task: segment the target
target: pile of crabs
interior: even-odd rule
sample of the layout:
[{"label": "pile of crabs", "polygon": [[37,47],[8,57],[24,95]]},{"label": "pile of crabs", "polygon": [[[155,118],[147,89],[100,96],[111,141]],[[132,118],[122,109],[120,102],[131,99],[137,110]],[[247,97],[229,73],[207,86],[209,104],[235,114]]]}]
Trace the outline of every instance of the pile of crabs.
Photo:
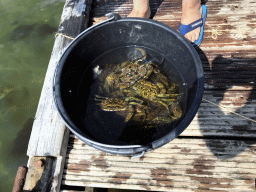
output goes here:
[{"label": "pile of crabs", "polygon": [[[119,115],[125,117],[125,122],[131,121],[149,126],[171,122],[178,119],[182,116],[182,111],[179,103],[181,96],[179,93],[179,89],[178,84],[173,81],[168,79],[161,71],[156,63],[152,61],[145,61],[146,53],[143,49],[137,48],[142,53],[143,57],[133,61],[129,60],[119,64],[107,64],[99,77],[100,82],[99,94],[95,95],[95,99],[102,110],[115,112]],[[106,97],[102,95],[108,95]]]}]

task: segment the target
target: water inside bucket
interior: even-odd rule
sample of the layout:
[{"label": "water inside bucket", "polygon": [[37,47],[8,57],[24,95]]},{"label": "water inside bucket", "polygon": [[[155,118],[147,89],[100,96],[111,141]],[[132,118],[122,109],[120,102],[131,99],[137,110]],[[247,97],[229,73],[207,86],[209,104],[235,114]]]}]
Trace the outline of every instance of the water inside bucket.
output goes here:
[{"label": "water inside bucket", "polygon": [[[131,46],[122,47],[111,50],[101,55],[94,60],[87,69],[81,79],[78,90],[77,99],[79,100],[78,113],[84,126],[81,130],[94,140],[103,144],[120,145],[142,144],[146,144],[158,139],[169,133],[177,124],[180,120],[173,121],[170,123],[147,127],[143,124],[134,123],[129,121],[125,122],[125,117],[129,113],[128,110],[122,112],[108,111],[103,111],[99,105],[99,102],[94,100],[96,95],[100,95],[103,97],[109,97],[108,93],[98,87],[102,87],[102,77],[104,77],[104,73],[107,66],[111,64],[114,65],[122,63],[128,60],[135,60],[141,57],[141,56],[137,48],[141,48],[146,51],[147,55],[146,60],[153,60],[168,79],[170,82],[173,81],[177,83],[179,88],[178,92],[181,96],[179,98],[183,114],[185,113],[187,88],[179,69],[160,53],[145,47]],[[93,77],[92,81],[88,82],[88,76]]]}]

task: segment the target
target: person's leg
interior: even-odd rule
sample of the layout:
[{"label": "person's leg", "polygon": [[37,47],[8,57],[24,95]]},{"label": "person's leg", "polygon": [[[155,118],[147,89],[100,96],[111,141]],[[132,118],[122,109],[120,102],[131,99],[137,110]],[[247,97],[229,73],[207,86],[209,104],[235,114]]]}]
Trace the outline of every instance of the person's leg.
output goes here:
[{"label": "person's leg", "polygon": [[133,0],[133,8],[132,12],[126,17],[134,17],[149,18],[150,14],[149,0]]},{"label": "person's leg", "polygon": [[[182,13],[181,24],[186,25],[187,25],[201,18],[201,0],[183,0],[182,3]],[[185,37],[190,41],[193,42],[198,39],[200,31],[200,27],[186,34],[185,33]]]}]

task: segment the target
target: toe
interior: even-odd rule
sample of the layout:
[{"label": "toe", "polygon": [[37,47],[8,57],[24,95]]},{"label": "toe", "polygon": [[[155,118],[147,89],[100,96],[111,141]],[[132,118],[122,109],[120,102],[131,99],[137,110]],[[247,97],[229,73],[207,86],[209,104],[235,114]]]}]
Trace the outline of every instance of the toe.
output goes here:
[{"label": "toe", "polygon": [[196,29],[186,34],[185,36],[190,42],[194,42],[194,41],[198,40],[200,31],[200,27],[199,29]]},{"label": "toe", "polygon": [[198,33],[194,33],[193,35],[192,42],[196,41],[198,39],[197,34]]},{"label": "toe", "polygon": [[189,40],[191,43],[192,39],[189,33],[187,33],[187,35],[186,33],[184,37],[188,39],[186,40]]},{"label": "toe", "polygon": [[194,42],[195,41],[195,37],[194,33],[191,37],[191,42]]},{"label": "toe", "polygon": [[188,39],[190,42],[194,42],[196,37],[195,36],[195,35],[192,30],[191,32],[187,33],[184,37]]}]

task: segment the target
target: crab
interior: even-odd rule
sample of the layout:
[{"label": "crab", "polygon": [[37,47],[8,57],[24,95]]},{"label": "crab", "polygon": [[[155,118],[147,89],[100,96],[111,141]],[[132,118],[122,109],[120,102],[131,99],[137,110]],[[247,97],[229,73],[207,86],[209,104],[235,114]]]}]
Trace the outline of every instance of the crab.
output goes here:
[{"label": "crab", "polygon": [[127,95],[132,96],[136,95],[137,97],[141,97],[154,103],[163,105],[165,107],[169,110],[169,105],[170,105],[175,101],[178,94],[170,94],[166,93],[166,90],[163,84],[159,83],[153,83],[149,81],[145,80],[138,80],[130,89],[126,89],[125,92],[127,92]]},{"label": "crab", "polygon": [[183,112],[182,111],[180,104],[178,102],[174,102],[171,106],[170,109],[171,107],[171,116],[172,120],[174,120],[179,119],[182,115]]},{"label": "crab", "polygon": [[111,91],[109,90],[114,90],[119,88],[121,89],[125,88],[130,87],[136,83],[138,81],[142,79],[147,79],[154,73],[158,73],[158,72],[155,66],[156,66],[156,64],[149,62],[151,63],[146,63],[144,64],[140,62],[136,62],[134,63],[130,63],[122,68],[121,67],[120,71],[110,73],[106,78],[105,81],[105,86],[104,86],[109,93]]},{"label": "crab", "polygon": [[170,123],[174,120],[169,116],[157,116],[157,117],[153,119],[151,123],[159,124]]},{"label": "crab", "polygon": [[169,111],[165,110],[165,111],[160,108],[155,107],[148,115],[147,113],[147,117],[146,119],[147,125],[149,125],[154,126],[152,125],[166,124],[170,123],[181,118],[182,114],[182,110],[180,105],[178,102],[174,102],[169,108],[171,109]]},{"label": "crab", "polygon": [[154,73],[152,73],[149,79],[151,82],[155,82],[155,83],[159,82],[164,85],[165,89],[166,88],[170,86],[168,78],[164,75],[160,71],[157,67],[154,71]]},{"label": "crab", "polygon": [[123,63],[115,67],[113,72],[112,72],[106,77],[104,86],[108,93],[112,91],[110,90],[114,90],[118,88],[122,89],[123,88],[129,87],[136,83],[138,80],[143,79],[148,79],[154,71],[154,73],[158,73],[159,71],[156,64],[151,61],[145,62],[144,62],[146,58],[146,51],[140,48],[135,48],[141,52],[142,57],[134,61],[126,61]]},{"label": "crab", "polygon": [[127,97],[124,99],[117,98],[113,97],[105,97],[97,95],[96,96],[95,100],[98,101],[100,101],[99,105],[103,111],[117,111],[115,112],[123,111],[127,111],[128,109],[128,114],[126,117],[125,122],[128,122],[133,116],[135,112],[135,110],[133,106],[137,106],[136,109],[136,113],[140,116],[142,116],[143,120],[143,122],[146,117],[145,108],[147,107],[143,105],[143,100],[141,100],[135,97]]}]

